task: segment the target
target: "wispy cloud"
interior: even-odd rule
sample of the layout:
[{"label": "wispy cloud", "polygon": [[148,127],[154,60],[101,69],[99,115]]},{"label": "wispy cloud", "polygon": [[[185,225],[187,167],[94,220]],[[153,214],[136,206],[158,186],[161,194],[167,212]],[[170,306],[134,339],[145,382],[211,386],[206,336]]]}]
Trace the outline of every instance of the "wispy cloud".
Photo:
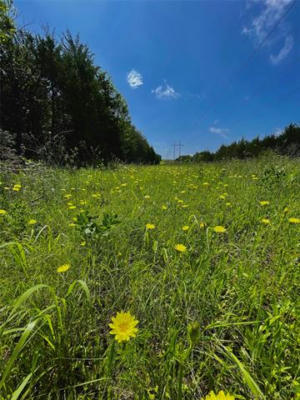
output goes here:
[{"label": "wispy cloud", "polygon": [[228,139],[228,137],[229,129],[225,128],[220,128],[213,126],[212,125],[209,129],[210,132],[221,136],[224,138]]},{"label": "wispy cloud", "polygon": [[127,81],[131,88],[135,89],[142,85],[143,85],[143,79],[142,75],[138,72],[136,70],[132,69],[128,74],[127,77]]},{"label": "wispy cloud", "polygon": [[[289,54],[293,47],[294,41],[292,34],[290,32],[290,27],[288,23],[282,20],[275,31],[272,31],[273,27],[282,19],[288,8],[294,0],[249,0],[247,9],[251,8],[251,5],[255,5],[260,7],[260,12],[250,21],[249,25],[243,28],[242,33],[250,37],[253,41],[255,46],[256,46],[262,43],[269,48],[276,43],[283,42],[282,48],[277,55],[270,54],[270,61],[275,65],[281,62]],[[268,37],[270,31],[272,34]]]},{"label": "wispy cloud", "polygon": [[180,95],[180,94],[176,92],[174,88],[169,85],[165,82],[164,84],[157,87],[157,88],[152,90],[151,92],[155,94],[155,96],[159,99],[175,99],[179,97]]},{"label": "wispy cloud", "polygon": [[281,49],[277,55],[275,55],[271,54],[270,57],[271,62],[275,65],[279,63],[289,54],[292,49],[294,44],[294,40],[292,36],[290,35],[285,38],[285,42],[283,47]]}]

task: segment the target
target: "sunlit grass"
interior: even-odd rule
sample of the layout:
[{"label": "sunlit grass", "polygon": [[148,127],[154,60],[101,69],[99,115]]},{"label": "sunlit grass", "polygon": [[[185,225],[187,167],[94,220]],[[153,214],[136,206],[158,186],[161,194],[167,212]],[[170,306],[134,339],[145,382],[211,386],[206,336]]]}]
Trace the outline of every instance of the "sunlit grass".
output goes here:
[{"label": "sunlit grass", "polygon": [[[231,399],[296,399],[299,357],[297,346],[299,328],[296,308],[299,277],[299,202],[300,173],[299,162],[275,158],[267,160],[186,166],[178,165],[164,165],[151,167],[129,166],[113,170],[87,170],[34,169],[18,174],[3,174],[0,178],[0,284],[0,399],[62,398],[76,399],[202,399],[213,391],[216,395],[222,391]],[[112,335],[110,324],[118,313],[126,313],[138,322],[138,330],[133,325],[125,340],[115,340],[123,326]]]}]

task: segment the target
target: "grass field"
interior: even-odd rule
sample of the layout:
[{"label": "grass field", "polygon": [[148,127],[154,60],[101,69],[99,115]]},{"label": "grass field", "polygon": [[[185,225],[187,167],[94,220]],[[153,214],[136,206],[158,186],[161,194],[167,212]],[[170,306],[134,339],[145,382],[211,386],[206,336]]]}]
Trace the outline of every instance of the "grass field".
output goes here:
[{"label": "grass field", "polygon": [[[196,165],[126,166],[111,170],[67,170],[30,167],[20,174],[2,173],[0,189],[0,399],[10,400],[23,399],[205,399],[209,392],[222,390],[238,399],[294,400],[299,398],[299,325],[297,321],[297,297],[299,289],[300,165],[299,161],[272,157],[249,162],[235,161],[226,163]],[[120,342],[110,332],[109,324],[119,311],[129,312],[138,322],[136,336]]]}]

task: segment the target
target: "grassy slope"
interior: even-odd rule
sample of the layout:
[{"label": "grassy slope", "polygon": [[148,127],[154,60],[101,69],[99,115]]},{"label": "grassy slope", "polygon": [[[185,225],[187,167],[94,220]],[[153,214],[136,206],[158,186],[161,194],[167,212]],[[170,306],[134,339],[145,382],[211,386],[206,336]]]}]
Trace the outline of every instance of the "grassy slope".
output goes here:
[{"label": "grassy slope", "polygon": [[[0,190],[0,208],[8,212],[0,218],[0,269],[0,398],[8,399],[21,384],[19,398],[116,399],[199,399],[211,390],[224,390],[246,399],[296,399],[298,367],[296,311],[299,225],[287,222],[289,217],[299,217],[300,170],[298,161],[274,159],[265,161],[184,166],[126,167],[112,171],[88,170],[71,171],[47,169],[16,175],[2,174]],[[121,310],[130,311],[139,321],[138,336],[125,344],[111,346],[114,341],[108,327],[111,317]],[[83,238],[73,219],[82,209],[100,217],[95,221],[101,232]],[[188,325],[196,320],[200,325],[198,342],[192,346],[187,331]],[[119,223],[102,232],[103,213],[118,214]],[[70,262],[71,268],[65,273],[56,273],[57,266]],[[223,234],[216,234],[212,228],[221,224],[228,230]],[[179,242],[187,247],[186,253],[179,253],[173,248]],[[145,231],[146,223],[155,224],[155,230]],[[21,191],[12,191],[13,184],[22,184]],[[261,224],[261,218],[270,218],[270,225]],[[34,225],[27,225],[30,218],[38,222]],[[259,204],[263,199],[271,203],[265,206]],[[181,229],[185,224],[190,228],[185,232]]]}]

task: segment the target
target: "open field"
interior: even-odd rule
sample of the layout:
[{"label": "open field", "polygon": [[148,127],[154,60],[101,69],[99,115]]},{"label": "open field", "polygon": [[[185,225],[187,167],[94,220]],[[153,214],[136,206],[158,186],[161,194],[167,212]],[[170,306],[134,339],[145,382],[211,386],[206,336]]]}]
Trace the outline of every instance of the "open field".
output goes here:
[{"label": "open field", "polygon": [[[203,399],[212,389],[216,392],[223,390],[239,399],[294,400],[299,392],[299,326],[297,322],[297,302],[299,275],[300,163],[282,158],[270,158],[257,161],[191,165],[129,166],[111,170],[84,169],[76,171],[33,167],[19,174],[2,173],[0,191],[0,399],[171,399]],[[130,312],[138,321],[136,336],[120,344],[110,332],[110,321],[120,311]]]}]

